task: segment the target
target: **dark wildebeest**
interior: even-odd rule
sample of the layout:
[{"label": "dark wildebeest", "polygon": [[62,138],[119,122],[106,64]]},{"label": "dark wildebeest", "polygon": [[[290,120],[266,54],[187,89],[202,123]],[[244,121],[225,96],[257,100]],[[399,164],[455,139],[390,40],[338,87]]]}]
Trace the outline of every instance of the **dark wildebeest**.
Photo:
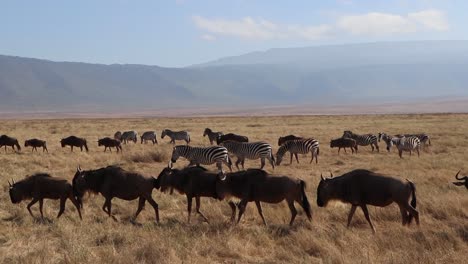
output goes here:
[{"label": "dark wildebeest", "polygon": [[208,136],[209,141],[212,146],[214,141],[215,143],[218,137],[223,135],[223,133],[221,132],[215,132],[210,129],[211,128],[207,128],[204,130],[203,137]]},{"label": "dark wildebeest", "polygon": [[458,182],[453,182],[453,184],[458,186],[462,186],[464,185],[468,190],[468,176],[464,176],[460,178],[458,177],[460,172],[460,170],[456,175],[455,177]]},{"label": "dark wildebeest", "polygon": [[134,141],[132,142],[137,143],[138,133],[135,131],[126,131],[122,133],[121,137],[121,141],[125,144],[127,144],[128,141]]},{"label": "dark wildebeest", "polygon": [[239,135],[232,133],[227,133],[229,134],[222,135],[217,138],[216,137],[216,141],[218,145],[225,141],[229,141],[244,142],[249,142],[249,141],[248,137],[240,135]]},{"label": "dark wildebeest", "polygon": [[104,196],[105,200],[102,210],[115,220],[115,218],[111,213],[111,201],[114,197],[129,201],[139,198],[138,208],[133,219],[135,220],[144,207],[146,200],[151,204],[155,211],[156,221],[159,222],[159,216],[158,205],[151,196],[153,188],[159,187],[157,180],[151,177],[146,177],[140,174],[132,172],[128,172],[117,166],[109,166],[95,170],[82,171],[80,167],[78,167],[73,179],[73,191],[80,205],[82,205],[82,198],[86,192],[99,193]]},{"label": "dark wildebeest", "polygon": [[71,147],[71,151],[73,152],[73,147],[79,147],[81,151],[83,151],[83,147],[85,147],[85,149],[88,153],[88,148],[86,139],[77,137],[75,136],[69,136],[69,137],[61,139],[60,143],[61,143],[62,148],[63,148],[68,145]]},{"label": "dark wildebeest", "polygon": [[63,213],[65,209],[65,204],[67,199],[70,199],[77,209],[80,219],[82,219],[80,210],[80,206],[73,193],[72,185],[65,179],[56,177],[52,177],[48,174],[42,173],[38,173],[28,177],[18,182],[9,183],[9,192],[12,203],[16,204],[26,199],[33,199],[27,206],[27,208],[32,217],[34,218],[30,207],[39,201],[39,209],[42,219],[43,217],[43,199],[53,199],[55,200],[60,199],[60,209],[57,218],[59,218]]},{"label": "dark wildebeest", "polygon": [[37,153],[37,147],[41,147],[43,148],[43,152],[47,151],[48,152],[47,146],[46,145],[46,141],[37,139],[33,138],[35,139],[32,139],[26,140],[24,146],[27,147],[32,147],[32,151],[36,150]]},{"label": "dark wildebeest", "polygon": [[[201,215],[206,222],[209,220],[204,216],[200,210],[200,197],[209,197],[217,199],[218,197],[216,193],[216,182],[218,175],[217,173],[209,172],[204,167],[198,166],[194,167],[187,167],[181,170],[168,168],[163,169],[157,178],[161,191],[164,192],[169,189],[175,189],[180,193],[186,195],[187,199],[188,222],[190,222],[192,207],[192,199],[195,198],[196,206],[196,212]],[[231,220],[233,221],[235,216],[236,207],[233,202],[229,202],[232,212]]]},{"label": "dark wildebeest", "polygon": [[304,139],[303,137],[299,137],[294,135],[286,135],[288,136],[280,137],[279,136],[278,142],[278,146],[282,146],[285,142],[293,140]]},{"label": "dark wildebeest", "polygon": [[[345,203],[350,203],[352,206],[348,216],[347,228],[349,226],[356,209],[359,205],[363,211],[366,219],[375,234],[375,229],[372,223],[368,212],[367,205],[383,207],[387,206],[394,202],[398,204],[401,213],[403,225],[410,224],[413,217],[415,218],[417,224],[419,225],[419,214],[416,208],[416,202],[415,185],[410,181],[405,182],[395,178],[375,173],[367,170],[357,169],[337,177],[326,179],[322,177],[317,189],[317,205],[324,208],[330,200],[338,200]],[[412,197],[411,204],[409,202],[409,197]]]},{"label": "dark wildebeest", "polygon": [[246,208],[248,202],[254,201],[264,224],[267,225],[262,212],[261,202],[272,203],[279,203],[284,200],[287,201],[291,214],[289,225],[292,225],[297,214],[297,211],[294,205],[294,201],[300,203],[310,221],[312,217],[312,212],[305,191],[305,183],[303,180],[295,179],[285,176],[274,176],[268,175],[265,171],[258,169],[249,169],[245,171],[224,174],[220,171],[216,183],[216,191],[219,199],[223,199],[227,196],[232,196],[242,199],[238,205],[239,211],[237,222],[239,222]]},{"label": "dark wildebeest", "polygon": [[357,154],[358,147],[355,140],[351,138],[338,138],[336,139],[332,139],[330,142],[330,147],[333,148],[338,147],[338,154],[339,154],[342,147],[345,151],[346,154],[346,148],[351,148],[353,154],[354,154],[355,150]]},{"label": "dark wildebeest", "polygon": [[114,139],[116,139],[120,141],[122,141],[122,133],[119,131],[117,131],[114,135]]},{"label": "dark wildebeest", "polygon": [[98,142],[98,146],[105,146],[104,152],[106,152],[106,151],[108,147],[111,152],[111,148],[114,147],[116,148],[117,152],[122,151],[121,143],[119,140],[108,137],[104,137],[106,138],[99,139]]},{"label": "dark wildebeest", "polygon": [[152,142],[154,146],[154,144],[158,144],[157,139],[156,132],[154,131],[145,131],[141,136],[141,143],[142,145],[144,141],[145,145],[148,140]]},{"label": "dark wildebeest", "polygon": [[19,144],[17,139],[12,137],[10,137],[6,135],[1,135],[0,138],[0,148],[4,146],[5,148],[5,153],[7,150],[7,146],[11,146],[14,152],[15,151],[15,147],[14,149],[15,145],[17,149],[19,152],[21,149],[20,145]]}]

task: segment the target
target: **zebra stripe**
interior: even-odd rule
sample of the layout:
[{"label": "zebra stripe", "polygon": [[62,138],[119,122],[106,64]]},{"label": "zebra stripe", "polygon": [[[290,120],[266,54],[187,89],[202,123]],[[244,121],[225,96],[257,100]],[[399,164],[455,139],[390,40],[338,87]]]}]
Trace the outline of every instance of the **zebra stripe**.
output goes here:
[{"label": "zebra stripe", "polygon": [[265,159],[269,159],[268,160],[273,168],[275,167],[274,163],[275,161],[272,152],[272,146],[265,142],[245,142],[227,141],[223,141],[220,145],[225,147],[229,152],[237,157],[236,166],[239,171],[239,165],[237,164],[241,163],[243,170],[244,166],[245,159],[251,159],[253,160],[261,158],[261,168],[262,170],[265,164]]},{"label": "zebra stripe", "polygon": [[426,144],[430,146],[431,145],[431,141],[429,135],[425,133],[420,133],[422,134],[412,134],[396,135],[401,137],[405,136],[406,137],[418,137],[418,138],[420,141],[422,146],[425,147],[426,147]]},{"label": "zebra stripe", "polygon": [[380,132],[378,138],[379,142],[381,140],[385,142],[386,144],[386,148],[389,153],[393,145],[397,145],[398,144],[401,137],[397,136],[393,136]]},{"label": "zebra stripe", "polygon": [[142,145],[144,141],[145,145],[148,140],[152,142],[154,143],[152,144],[156,144],[158,143],[157,140],[156,132],[154,131],[145,131],[141,136],[141,143]]},{"label": "zebra stripe", "polygon": [[411,156],[413,150],[416,150],[417,153],[419,158],[419,153],[420,145],[421,143],[419,138],[415,136],[410,136],[412,137],[401,137],[396,145],[398,149],[400,158],[402,158],[402,152],[404,151],[409,151]]},{"label": "zebra stripe", "polygon": [[377,136],[376,136],[372,134],[362,134],[364,135],[355,134],[351,131],[344,131],[343,136],[341,137],[347,138],[351,138],[355,140],[357,145],[364,146],[370,145],[372,149],[373,152],[374,150],[374,145],[378,152],[379,150],[378,141]]},{"label": "zebra stripe", "polygon": [[190,142],[190,136],[189,132],[185,131],[173,131],[168,129],[164,129],[161,134],[161,135],[162,140],[166,135],[172,140],[169,142],[175,144],[175,140],[184,140],[188,145]]},{"label": "zebra stripe", "polygon": [[209,142],[210,140],[210,144],[213,145],[213,142],[216,142],[217,138],[224,134],[221,132],[214,132],[209,128],[207,128],[204,130],[203,137],[208,136]]},{"label": "zebra stripe", "polygon": [[138,134],[136,131],[126,131],[122,133],[121,137],[121,141],[125,142],[123,143],[125,144],[129,141],[133,141],[135,143],[137,142]]},{"label": "zebra stripe", "polygon": [[297,154],[306,154],[310,152],[312,154],[312,158],[310,162],[311,164],[315,156],[316,163],[318,163],[319,147],[319,142],[311,137],[307,139],[291,140],[284,143],[278,150],[276,156],[277,162],[276,160],[276,165],[280,165],[281,162],[285,153],[289,151],[291,155],[290,156],[290,165],[292,162],[293,154],[295,154],[297,163],[299,163],[298,159]]},{"label": "zebra stripe", "polygon": [[183,157],[190,161],[189,166],[194,165],[199,165],[201,164],[206,165],[210,165],[216,163],[219,170],[222,171],[222,163],[225,163],[229,168],[232,172],[231,162],[228,155],[228,150],[224,147],[220,146],[202,147],[193,147],[186,145],[179,145],[174,147],[172,152],[171,163],[175,163],[179,157]]}]

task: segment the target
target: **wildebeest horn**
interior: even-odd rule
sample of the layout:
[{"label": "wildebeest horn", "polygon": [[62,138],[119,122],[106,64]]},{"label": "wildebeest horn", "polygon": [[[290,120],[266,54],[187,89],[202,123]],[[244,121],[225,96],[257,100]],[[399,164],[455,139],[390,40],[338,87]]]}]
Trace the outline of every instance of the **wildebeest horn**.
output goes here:
[{"label": "wildebeest horn", "polygon": [[222,181],[226,180],[226,176],[227,177],[225,173],[223,172],[225,171],[220,171],[218,174],[218,178]]},{"label": "wildebeest horn", "polygon": [[329,178],[333,178],[334,177],[331,171],[330,172],[331,177]]},{"label": "wildebeest horn", "polygon": [[12,185],[8,179],[9,187],[12,187]]},{"label": "wildebeest horn", "polygon": [[172,168],[173,164],[171,160],[168,162],[168,168]]},{"label": "wildebeest horn", "polygon": [[461,171],[460,171],[456,174],[455,178],[458,180],[462,180],[465,178],[458,178],[458,176]]},{"label": "wildebeest horn", "polygon": [[77,170],[79,172],[83,171],[82,170],[80,166],[81,165],[78,165]]},{"label": "wildebeest horn", "polygon": [[321,180],[325,181],[323,180],[325,180],[321,172]]}]

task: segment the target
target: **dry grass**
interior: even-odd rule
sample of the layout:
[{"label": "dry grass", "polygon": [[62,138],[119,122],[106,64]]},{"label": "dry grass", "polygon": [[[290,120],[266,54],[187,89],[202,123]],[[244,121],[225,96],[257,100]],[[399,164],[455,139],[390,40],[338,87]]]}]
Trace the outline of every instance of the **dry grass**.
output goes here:
[{"label": "dry grass", "polygon": [[[465,261],[468,248],[468,191],[450,184],[459,168],[468,174],[468,141],[468,115],[448,115],[349,116],[314,116],[280,117],[146,119],[40,120],[3,121],[0,133],[17,137],[22,143],[26,138],[35,137],[47,140],[50,153],[32,153],[26,148],[20,153],[0,153],[0,181],[0,259],[5,263],[193,263],[441,263],[460,263]],[[126,169],[156,176],[167,163],[173,146],[168,144],[168,139],[159,140],[159,145],[128,144],[123,146],[123,154],[105,152],[97,147],[97,137],[110,136],[117,130],[134,129],[138,131],[155,130],[159,133],[163,128],[186,129],[191,132],[193,145],[206,145],[209,141],[201,136],[206,126],[218,131],[233,132],[247,135],[252,140],[265,140],[276,145],[278,136],[292,133],[303,136],[313,136],[321,142],[319,164],[309,164],[309,157],[300,157],[301,164],[288,165],[288,160],[273,172],[303,178],[308,184],[307,192],[313,207],[313,222],[308,222],[301,210],[293,228],[288,228],[289,211],[285,204],[264,206],[264,213],[269,223],[269,227],[263,227],[254,206],[250,204],[241,225],[233,226],[228,223],[229,209],[226,203],[202,198],[202,209],[212,223],[208,224],[194,216],[192,225],[186,223],[186,196],[163,194],[154,190],[153,196],[160,206],[161,224],[154,224],[154,214],[148,205],[139,217],[139,224],[131,224],[130,219],[136,209],[137,201],[128,202],[115,199],[113,209],[120,222],[114,222],[100,210],[104,199],[100,196],[85,197],[83,221],[79,221],[75,210],[69,202],[63,217],[58,221],[54,218],[58,209],[58,202],[48,200],[45,204],[45,214],[48,218],[44,222],[32,219],[25,208],[26,204],[14,205],[9,202],[7,179],[20,179],[27,175],[41,171],[71,179],[78,164],[85,170],[119,163]],[[331,204],[326,209],[315,206],[316,189],[321,173],[328,174],[330,170],[336,175],[356,168],[365,168],[411,180],[416,183],[421,226],[408,228],[400,226],[400,213],[395,205],[385,208],[369,208],[378,232],[373,235],[361,212],[357,212],[350,230],[344,228],[349,206],[339,203]],[[358,155],[344,154],[337,155],[336,149],[330,150],[328,143],[331,138],[340,136],[345,128],[362,133],[377,133],[381,131],[390,133],[425,132],[431,134],[433,147],[419,158],[405,154],[403,159],[399,159],[397,153],[371,153],[369,148],[361,147]],[[60,149],[59,138],[72,134],[88,138],[90,153]],[[259,161],[248,161],[248,167],[259,167]],[[182,167],[188,162],[180,159],[174,166]],[[39,214],[36,206],[32,212]]]}]

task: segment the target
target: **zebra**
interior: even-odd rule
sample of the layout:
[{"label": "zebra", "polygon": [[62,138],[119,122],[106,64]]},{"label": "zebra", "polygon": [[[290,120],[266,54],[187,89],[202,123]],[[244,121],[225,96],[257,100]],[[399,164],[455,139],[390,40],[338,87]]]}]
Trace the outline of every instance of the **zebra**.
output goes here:
[{"label": "zebra", "polygon": [[169,167],[172,167],[172,163],[175,163],[179,157],[183,157],[190,161],[189,166],[202,164],[205,165],[210,165],[216,163],[219,171],[222,171],[222,163],[225,163],[229,168],[232,172],[232,163],[228,155],[228,151],[225,147],[221,146],[199,147],[193,147],[186,145],[178,145],[173,148],[171,159],[169,163]]},{"label": "zebra", "polygon": [[345,130],[342,137],[347,138],[351,138],[355,140],[356,140],[357,145],[364,146],[370,145],[372,149],[373,152],[374,150],[374,145],[378,152],[379,150],[378,141],[377,136],[376,136],[372,134],[367,134],[361,135],[355,134],[351,131],[347,130],[346,132]]},{"label": "zebra", "polygon": [[411,137],[413,136],[418,137],[424,149],[427,145],[430,146],[431,146],[431,142],[430,137],[428,134],[424,133],[419,133],[421,134],[412,134],[396,135],[400,137],[406,136],[404,137]]},{"label": "zebra", "polygon": [[121,141],[125,142],[123,143],[125,144],[129,141],[133,141],[135,143],[137,142],[138,134],[136,131],[126,131],[122,133],[121,137]]},{"label": "zebra", "polygon": [[209,128],[207,128],[204,130],[203,137],[208,136],[209,142],[210,140],[210,144],[213,145],[213,142],[216,142],[216,139],[224,134],[221,132],[214,132]]},{"label": "zebra", "polygon": [[274,157],[272,153],[272,146],[265,142],[241,142],[227,140],[219,144],[225,147],[230,153],[237,157],[236,166],[239,171],[239,166],[238,166],[240,162],[244,171],[244,163],[246,158],[254,160],[260,158],[261,160],[261,170],[265,165],[265,159],[269,159],[268,160],[273,168],[274,170],[275,164],[274,166],[275,161]]},{"label": "zebra", "polygon": [[172,140],[169,142],[175,144],[175,140],[184,140],[188,145],[190,142],[190,136],[189,132],[185,131],[173,131],[168,129],[164,129],[161,134],[161,135],[162,140],[166,135]]},{"label": "zebra", "polygon": [[382,132],[381,131],[378,135],[378,141],[382,140],[383,141],[386,143],[386,148],[389,153],[390,151],[392,146],[398,144],[401,137],[402,136],[396,135],[398,136],[392,136]]},{"label": "zebra", "polygon": [[399,138],[399,142],[396,145],[398,149],[400,158],[402,158],[402,152],[405,151],[409,151],[411,156],[413,150],[416,150],[417,153],[419,158],[419,151],[421,143],[420,139],[416,136],[412,136],[408,137],[402,136],[404,137]]},{"label": "zebra", "polygon": [[310,163],[314,160],[314,156],[317,164],[318,163],[319,147],[319,142],[313,138],[304,139],[292,140],[285,142],[278,150],[276,157],[276,165],[279,166],[286,152],[290,151],[290,164],[292,164],[293,154],[295,154],[296,160],[298,164],[299,162],[297,154],[306,154],[310,152],[312,156]]},{"label": "zebra", "polygon": [[158,144],[157,139],[156,132],[154,131],[145,131],[141,136],[141,144],[146,143],[149,139],[149,141],[153,142],[153,146],[154,144]]}]

